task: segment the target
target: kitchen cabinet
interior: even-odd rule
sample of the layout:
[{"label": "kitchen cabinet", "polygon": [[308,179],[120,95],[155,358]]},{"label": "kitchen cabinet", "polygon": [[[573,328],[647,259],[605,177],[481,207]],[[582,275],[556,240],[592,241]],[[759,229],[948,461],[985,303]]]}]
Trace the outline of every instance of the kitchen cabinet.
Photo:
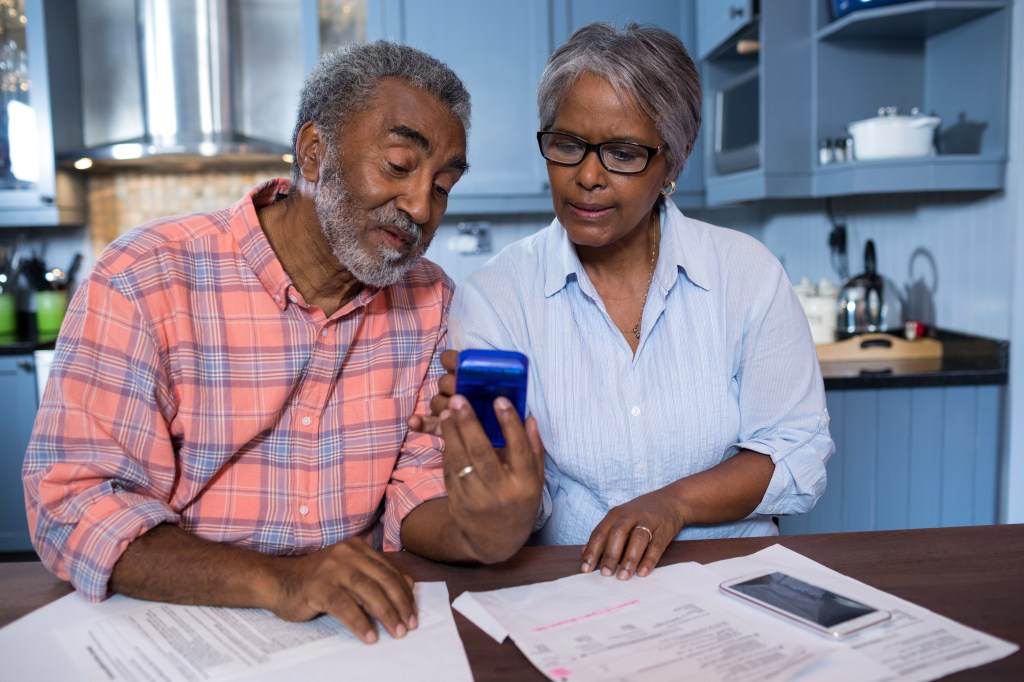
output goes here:
[{"label": "kitchen cabinet", "polygon": [[470,170],[452,190],[448,214],[519,212],[551,212],[545,166],[536,146],[536,86],[552,48],[551,25],[552,9],[550,0],[523,0],[512,3],[482,3],[471,0],[414,0],[407,2],[383,2],[374,11],[379,13],[370,24],[367,37],[392,39],[419,48],[447,63],[463,80],[472,97],[473,116],[468,143]]},{"label": "kitchen cabinet", "polygon": [[[837,20],[832,19],[829,0],[778,0],[760,3],[757,18],[704,58],[707,139],[714,141],[705,148],[705,185],[709,206],[761,199],[826,197],[871,193],[998,190],[1004,186],[1008,136],[1010,0],[924,0],[855,11]],[[846,138],[848,123],[874,116],[880,107],[896,107],[906,114],[914,108],[943,119],[936,136],[938,154],[923,158],[819,163],[819,140]],[[745,129],[753,130],[753,161],[742,168],[723,167],[722,160],[729,158],[730,128],[747,108]],[[742,77],[757,79],[757,98],[754,107],[729,106],[729,96]],[[741,53],[740,44],[759,46],[757,51]]]},{"label": "kitchen cabinet", "polygon": [[36,381],[32,354],[11,355],[0,355],[0,393],[6,400],[3,410],[4,417],[0,422],[0,552],[20,552],[32,550],[28,529],[21,475],[22,466],[36,413]]},{"label": "kitchen cabinet", "polygon": [[[367,5],[367,37],[397,40],[424,50],[449,64],[464,82],[472,97],[473,115],[468,144],[471,169],[451,193],[448,215],[552,212],[545,165],[536,147],[535,134],[538,128],[536,88],[546,62],[554,48],[579,27],[601,18],[620,25],[627,21],[661,26],[679,35],[689,45],[695,32],[693,4],[658,0],[636,0],[628,4],[610,0],[524,0],[514,3],[481,3],[470,0],[385,0]],[[684,208],[703,206],[703,159],[698,145],[681,177],[675,199]]]},{"label": "kitchen cabinet", "polygon": [[809,514],[780,518],[780,532],[790,534],[980,525],[989,525],[997,522],[999,456],[1005,386],[997,385],[911,387],[907,388],[831,390],[826,392],[836,453],[828,464],[828,490]]},{"label": "kitchen cabinet", "polygon": [[[620,27],[628,22],[659,26],[679,36],[699,68],[699,62],[695,45],[696,27],[696,5],[692,2],[666,2],[662,0],[634,0],[626,4],[618,0],[559,0],[555,2],[554,23],[554,42],[556,46],[565,41],[576,29],[595,21],[608,21]],[[704,136],[701,132],[695,142],[693,150],[677,182],[677,191],[672,195],[676,203],[683,210],[701,208],[705,205],[704,199],[703,144]]]},{"label": "kitchen cabinet", "polygon": [[0,226],[22,227],[85,224],[85,196],[81,180],[56,167],[56,150],[60,149],[70,131],[78,129],[64,120],[77,107],[78,86],[72,69],[51,70],[51,66],[61,63],[78,64],[68,56],[77,53],[75,2],[70,0],[26,0],[22,3],[7,3],[0,17]]},{"label": "kitchen cabinet", "polygon": [[754,0],[696,0],[697,31],[696,36],[696,56],[703,59],[743,28],[747,27],[754,19]]}]

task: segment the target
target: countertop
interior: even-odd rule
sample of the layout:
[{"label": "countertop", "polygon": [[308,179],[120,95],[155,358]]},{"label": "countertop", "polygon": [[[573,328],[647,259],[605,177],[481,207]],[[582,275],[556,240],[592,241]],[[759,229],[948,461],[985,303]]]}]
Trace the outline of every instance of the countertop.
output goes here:
[{"label": "countertop", "polygon": [[950,331],[934,330],[929,336],[943,343],[942,359],[931,363],[910,361],[859,363],[820,363],[826,390],[897,388],[969,385],[1004,385],[1008,382],[1009,342]]},{"label": "countertop", "polygon": [[[821,363],[826,390],[897,388],[965,385],[1004,385],[1008,382],[1009,342],[949,331],[935,330],[930,336],[943,342],[943,355],[940,361],[925,364],[910,362],[874,363]],[[54,348],[54,339],[39,339],[32,328],[16,337],[0,338],[0,355],[30,354],[36,350]]]}]

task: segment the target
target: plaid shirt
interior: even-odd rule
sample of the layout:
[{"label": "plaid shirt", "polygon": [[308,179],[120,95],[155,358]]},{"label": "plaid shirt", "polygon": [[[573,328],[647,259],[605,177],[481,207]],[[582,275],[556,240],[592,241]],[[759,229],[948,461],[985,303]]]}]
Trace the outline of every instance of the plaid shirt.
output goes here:
[{"label": "plaid shirt", "polygon": [[434,264],[421,259],[399,284],[380,290],[368,287],[329,318],[302,300],[262,232],[255,209],[288,192],[289,181],[280,179],[259,185],[230,209],[154,221],[133,230],[110,246],[72,299],[23,468],[28,514],[35,547],[48,567],[93,600],[104,599],[113,566],[130,542],[159,523],[173,523],[200,537],[273,554],[305,554],[358,534],[376,548],[400,550],[400,522],[417,504],[445,494],[438,438],[407,432],[406,417],[427,411],[439,377],[453,282]]}]

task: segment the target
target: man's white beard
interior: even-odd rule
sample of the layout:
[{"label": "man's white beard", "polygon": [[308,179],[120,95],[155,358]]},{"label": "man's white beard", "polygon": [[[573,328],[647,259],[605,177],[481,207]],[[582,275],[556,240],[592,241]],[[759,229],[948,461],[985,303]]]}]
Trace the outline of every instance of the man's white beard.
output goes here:
[{"label": "man's white beard", "polygon": [[364,249],[359,242],[362,225],[359,216],[361,212],[352,203],[346,188],[346,181],[332,158],[327,164],[315,198],[315,205],[322,231],[338,261],[359,281],[367,285],[380,288],[396,283],[426,251],[430,242],[423,239],[423,231],[392,203],[368,213],[365,220],[389,225],[401,231],[409,238],[410,246],[406,252],[383,245],[378,246],[375,253]]}]

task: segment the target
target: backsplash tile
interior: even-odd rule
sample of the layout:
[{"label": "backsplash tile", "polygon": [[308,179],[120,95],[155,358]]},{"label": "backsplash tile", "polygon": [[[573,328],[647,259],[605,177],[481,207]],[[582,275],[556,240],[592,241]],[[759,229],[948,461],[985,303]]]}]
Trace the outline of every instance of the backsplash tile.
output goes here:
[{"label": "backsplash tile", "polygon": [[90,238],[93,252],[96,257],[114,239],[135,227],[151,219],[227,207],[234,203],[254,185],[271,178],[288,176],[288,167],[282,163],[239,170],[167,171],[155,171],[135,169],[90,175],[88,182]]}]

